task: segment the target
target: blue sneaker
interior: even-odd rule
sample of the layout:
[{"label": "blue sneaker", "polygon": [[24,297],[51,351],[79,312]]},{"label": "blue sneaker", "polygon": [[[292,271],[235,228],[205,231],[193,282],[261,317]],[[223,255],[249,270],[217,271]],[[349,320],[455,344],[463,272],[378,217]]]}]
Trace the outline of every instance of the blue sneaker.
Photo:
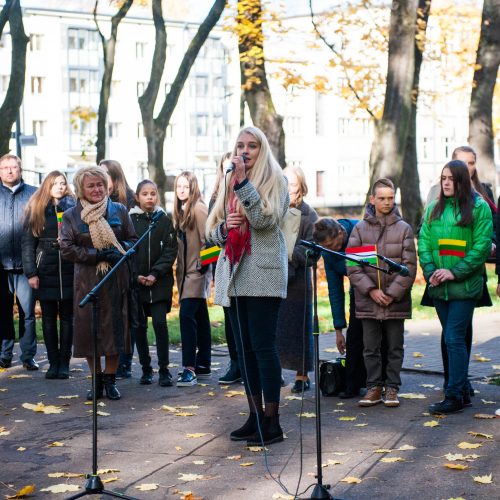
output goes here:
[{"label": "blue sneaker", "polygon": [[182,373],[181,372],[178,376],[177,382],[177,386],[185,387],[197,385],[197,377],[195,373],[191,370],[187,368],[185,368]]}]

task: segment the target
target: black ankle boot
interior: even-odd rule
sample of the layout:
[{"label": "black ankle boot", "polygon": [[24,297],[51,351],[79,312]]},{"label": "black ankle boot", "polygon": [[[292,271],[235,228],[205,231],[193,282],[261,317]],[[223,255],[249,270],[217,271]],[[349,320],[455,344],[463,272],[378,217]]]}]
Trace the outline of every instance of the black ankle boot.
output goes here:
[{"label": "black ankle boot", "polygon": [[59,365],[59,363],[51,362],[45,376],[46,379],[56,379],[58,375]]},{"label": "black ankle boot", "polygon": [[[103,397],[103,374],[99,372],[96,376],[96,399],[99,399]],[[91,388],[87,393],[87,398],[88,402],[93,400],[93,395],[92,386]]]},{"label": "black ankle boot", "polygon": [[275,416],[264,416],[260,428],[261,432],[260,434],[258,428],[255,433],[247,439],[247,445],[252,446],[259,446],[266,445],[283,441],[283,432],[279,423],[279,415]]},{"label": "black ankle boot", "polygon": [[147,366],[142,368],[142,370],[143,374],[139,382],[142,385],[151,385],[153,381],[153,370],[151,366]]},{"label": "black ankle boot", "polygon": [[57,376],[58,379],[68,379],[69,377],[69,369],[70,371],[69,359],[60,360]]},{"label": "black ankle boot", "polygon": [[115,400],[119,400],[121,397],[121,395],[117,388],[116,383],[116,379],[115,374],[103,374],[103,380],[104,390],[108,399]]},{"label": "black ankle boot", "polygon": [[230,439],[233,441],[241,441],[246,440],[255,434],[257,430],[257,418],[262,422],[263,414],[250,413],[248,418],[244,425],[230,434]]},{"label": "black ankle boot", "polygon": [[461,411],[464,407],[463,403],[463,399],[458,397],[445,396],[445,398],[443,401],[433,404],[429,406],[429,413],[444,414],[453,413]]}]

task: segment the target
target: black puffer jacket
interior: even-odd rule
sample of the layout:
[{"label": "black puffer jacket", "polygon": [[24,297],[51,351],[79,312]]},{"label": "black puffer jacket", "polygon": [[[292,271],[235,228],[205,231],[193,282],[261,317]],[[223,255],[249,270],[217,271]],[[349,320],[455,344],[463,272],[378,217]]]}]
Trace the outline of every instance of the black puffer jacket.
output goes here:
[{"label": "black puffer jacket", "polygon": [[[149,288],[139,284],[140,294],[140,301],[145,304],[163,301],[172,302],[172,290],[174,281],[172,267],[177,256],[177,237],[170,217],[164,213],[159,219],[154,229],[138,246],[135,260],[138,275],[146,276],[150,274],[156,276],[157,282]],[[147,213],[138,207],[134,207],[129,213],[138,237],[142,236],[149,227],[152,214]],[[159,206],[155,210],[162,210]]]},{"label": "black puffer jacket", "polygon": [[[24,226],[24,231],[22,241],[22,257],[24,274],[29,278],[39,276],[39,288],[33,292],[38,300],[63,300],[73,298],[73,278],[74,266],[72,262],[62,259],[59,247],[56,207],[50,202],[45,209],[45,225],[40,237],[35,237],[26,222]],[[57,211],[65,211],[74,206],[76,202],[72,197],[63,197],[57,207]]]},{"label": "black puffer jacket", "polygon": [[29,199],[38,188],[29,185],[21,181],[20,185],[14,193],[7,187],[0,183],[0,258],[1,264],[5,270],[22,270],[21,246],[23,230],[24,211]]}]

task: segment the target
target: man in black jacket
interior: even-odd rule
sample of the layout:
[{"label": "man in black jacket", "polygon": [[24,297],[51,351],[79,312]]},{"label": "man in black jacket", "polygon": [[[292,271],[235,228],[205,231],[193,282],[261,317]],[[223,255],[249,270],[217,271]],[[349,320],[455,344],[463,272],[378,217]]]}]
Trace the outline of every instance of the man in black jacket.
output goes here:
[{"label": "man in black jacket", "polygon": [[[38,365],[34,359],[36,352],[36,337],[33,293],[26,277],[23,273],[22,262],[21,242],[23,229],[24,210],[29,199],[36,190],[36,187],[25,184],[22,178],[22,171],[21,160],[16,155],[6,154],[0,158],[0,261],[7,276],[10,292],[15,293],[24,315],[25,334],[20,338],[21,360],[26,370],[38,370]],[[13,354],[14,340],[3,340],[0,357],[0,367],[7,368],[11,366]],[[4,301],[7,297],[1,297],[0,301]]]}]

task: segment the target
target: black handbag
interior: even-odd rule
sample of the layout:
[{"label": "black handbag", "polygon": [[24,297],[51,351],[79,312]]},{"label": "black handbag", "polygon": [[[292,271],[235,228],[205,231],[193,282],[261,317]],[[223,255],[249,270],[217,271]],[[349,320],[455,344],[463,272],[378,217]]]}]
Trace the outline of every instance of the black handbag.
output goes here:
[{"label": "black handbag", "polygon": [[346,379],[345,358],[338,358],[335,360],[323,362],[320,366],[320,388],[322,395],[327,397],[336,396],[346,388]]}]

